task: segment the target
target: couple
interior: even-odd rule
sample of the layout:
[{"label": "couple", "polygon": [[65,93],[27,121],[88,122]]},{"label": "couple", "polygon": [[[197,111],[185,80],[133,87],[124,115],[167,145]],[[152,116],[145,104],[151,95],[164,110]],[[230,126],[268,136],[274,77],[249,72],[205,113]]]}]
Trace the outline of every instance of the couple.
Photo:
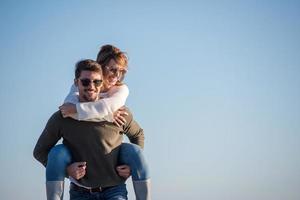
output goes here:
[{"label": "couple", "polygon": [[[117,48],[111,45],[104,45],[100,50],[97,57],[97,62],[92,60],[82,60],[76,64],[74,83],[64,105],[60,106],[60,111],[58,111],[51,116],[34,149],[34,157],[46,167],[46,187],[48,200],[58,200],[63,199],[64,181],[64,177],[69,177],[71,182],[70,187],[70,200],[80,199],[123,200],[127,199],[127,190],[124,182],[131,174],[137,200],[150,200],[150,181],[148,168],[143,156],[141,149],[144,143],[144,135],[143,131],[140,127],[133,119],[132,115],[124,105],[129,92],[127,86],[121,83],[127,70],[127,56]],[[123,138],[123,134],[126,134],[132,144],[122,142]],[[63,144],[54,145],[63,137]]]}]

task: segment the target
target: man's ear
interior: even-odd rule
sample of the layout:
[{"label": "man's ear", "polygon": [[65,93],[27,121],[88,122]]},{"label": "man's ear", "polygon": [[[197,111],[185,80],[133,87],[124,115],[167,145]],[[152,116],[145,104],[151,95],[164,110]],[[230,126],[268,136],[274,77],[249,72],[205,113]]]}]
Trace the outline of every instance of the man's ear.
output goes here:
[{"label": "man's ear", "polygon": [[74,79],[74,85],[77,86],[78,86],[78,79]]}]

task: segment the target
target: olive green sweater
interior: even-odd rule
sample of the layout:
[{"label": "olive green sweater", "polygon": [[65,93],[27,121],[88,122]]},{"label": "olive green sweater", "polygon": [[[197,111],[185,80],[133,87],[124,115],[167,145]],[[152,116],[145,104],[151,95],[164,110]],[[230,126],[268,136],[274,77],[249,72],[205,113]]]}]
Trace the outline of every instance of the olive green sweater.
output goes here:
[{"label": "olive green sweater", "polygon": [[119,148],[123,138],[123,134],[127,135],[131,143],[137,144],[143,148],[144,142],[144,135],[143,131],[137,123],[132,119],[132,114],[128,111],[129,115],[125,117],[127,122],[124,126],[119,127],[109,122],[94,122],[78,121],[71,118],[63,118],[60,111],[56,111],[48,121],[44,130],[38,140],[34,150],[34,157],[46,167],[48,154],[52,147],[63,137],[63,144],[67,146],[71,152],[72,156],[73,162],[87,161],[86,175],[78,181],[81,184],[88,187],[103,187],[114,186],[124,182],[123,178],[119,177],[115,169],[118,163]]}]

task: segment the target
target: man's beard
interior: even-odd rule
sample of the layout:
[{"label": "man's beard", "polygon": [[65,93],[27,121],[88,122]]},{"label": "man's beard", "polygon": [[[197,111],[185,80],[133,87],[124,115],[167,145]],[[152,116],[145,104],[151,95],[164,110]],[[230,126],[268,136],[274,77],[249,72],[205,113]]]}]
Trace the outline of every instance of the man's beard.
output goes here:
[{"label": "man's beard", "polygon": [[88,101],[86,102],[92,101],[96,101],[98,97],[97,95],[90,96],[88,95],[83,95],[83,97],[84,101]]}]

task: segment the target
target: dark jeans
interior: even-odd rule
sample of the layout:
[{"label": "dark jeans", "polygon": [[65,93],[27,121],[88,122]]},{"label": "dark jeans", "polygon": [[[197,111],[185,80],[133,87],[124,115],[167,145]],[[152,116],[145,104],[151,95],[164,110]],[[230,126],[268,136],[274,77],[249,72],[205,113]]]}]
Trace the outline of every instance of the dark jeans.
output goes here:
[{"label": "dark jeans", "polygon": [[113,187],[111,187],[101,192],[98,192],[92,193],[84,191],[80,191],[76,190],[71,187],[69,192],[70,194],[70,200],[127,200],[127,191],[126,186],[125,184],[121,184]]}]

